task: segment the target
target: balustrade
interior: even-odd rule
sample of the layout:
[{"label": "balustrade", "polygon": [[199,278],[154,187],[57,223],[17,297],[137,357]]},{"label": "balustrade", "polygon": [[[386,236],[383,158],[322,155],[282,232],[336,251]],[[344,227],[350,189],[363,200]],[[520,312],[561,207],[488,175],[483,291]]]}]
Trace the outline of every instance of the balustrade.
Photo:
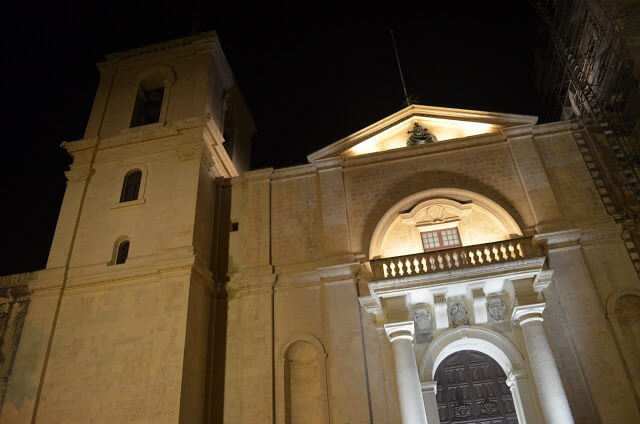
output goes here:
[{"label": "balustrade", "polygon": [[542,256],[540,249],[533,244],[532,238],[528,237],[490,243],[455,248],[390,258],[376,259],[371,261],[372,270],[375,280],[380,280],[426,274],[507,262]]}]

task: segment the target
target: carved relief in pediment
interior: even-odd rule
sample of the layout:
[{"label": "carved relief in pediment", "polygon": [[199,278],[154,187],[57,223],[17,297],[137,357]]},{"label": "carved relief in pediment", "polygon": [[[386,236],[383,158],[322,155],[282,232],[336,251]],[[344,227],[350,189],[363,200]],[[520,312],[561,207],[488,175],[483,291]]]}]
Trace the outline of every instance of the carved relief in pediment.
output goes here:
[{"label": "carved relief in pediment", "polygon": [[417,205],[410,211],[400,215],[401,220],[407,224],[414,225],[419,227],[457,221],[462,217],[471,213],[471,203],[462,203],[449,199],[431,199]]}]

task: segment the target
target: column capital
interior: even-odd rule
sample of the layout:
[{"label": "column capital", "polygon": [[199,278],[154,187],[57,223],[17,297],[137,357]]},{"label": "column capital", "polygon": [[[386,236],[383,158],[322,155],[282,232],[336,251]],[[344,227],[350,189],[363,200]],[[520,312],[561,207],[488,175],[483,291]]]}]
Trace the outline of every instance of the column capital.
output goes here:
[{"label": "column capital", "polygon": [[554,270],[548,269],[539,272],[534,279],[533,284],[533,289],[538,295],[538,300],[543,300],[542,293],[543,290],[548,288],[552,281]]},{"label": "column capital", "polygon": [[390,342],[394,342],[401,339],[406,339],[412,342],[414,337],[415,331],[415,325],[413,321],[406,321],[404,322],[400,322],[385,324],[384,326],[385,332]]},{"label": "column capital", "polygon": [[430,381],[428,382],[421,382],[421,389],[423,393],[428,392],[437,393],[437,381]]},{"label": "column capital", "polygon": [[506,385],[511,388],[512,386],[516,385],[517,381],[517,380],[528,377],[526,371],[522,370],[512,370],[508,375],[506,379]]},{"label": "column capital", "polygon": [[514,307],[513,310],[511,320],[517,323],[521,326],[527,323],[537,321],[543,321],[542,314],[546,306],[546,303],[538,303],[536,304],[518,306]]}]

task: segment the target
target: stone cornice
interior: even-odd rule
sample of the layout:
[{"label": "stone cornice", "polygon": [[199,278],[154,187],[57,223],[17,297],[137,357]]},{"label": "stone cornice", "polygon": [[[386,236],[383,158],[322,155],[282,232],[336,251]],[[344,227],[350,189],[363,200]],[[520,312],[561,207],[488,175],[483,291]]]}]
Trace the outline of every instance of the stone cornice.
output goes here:
[{"label": "stone cornice", "polygon": [[[138,144],[143,145],[148,142],[159,140],[176,139],[181,136],[191,136],[191,133],[198,134],[201,138],[202,129],[206,124],[206,120],[201,117],[177,121],[165,125],[152,125],[124,129],[120,134],[104,138],[92,137],[82,139],[68,142],[64,142],[60,145],[68,151],[74,158],[78,152],[91,149],[96,148],[100,151],[106,151],[111,149],[125,147],[129,145]],[[158,149],[155,145],[153,149]]]},{"label": "stone cornice", "polygon": [[242,179],[248,183],[254,183],[259,182],[270,181],[272,177],[274,170],[273,168],[265,168],[246,172],[242,175]]},{"label": "stone cornice", "polygon": [[358,298],[360,305],[364,308],[367,313],[372,314],[377,316],[382,314],[382,307],[379,298],[369,295],[365,296],[362,296]]},{"label": "stone cornice", "polygon": [[582,125],[578,121],[572,120],[568,120],[564,121],[561,121],[537,125],[533,127],[532,132],[535,137],[546,136],[558,133],[572,131],[572,130],[581,129]]},{"label": "stone cornice", "polygon": [[536,234],[533,239],[547,250],[554,250],[564,248],[578,248],[583,245],[590,245],[614,239],[618,241],[620,234],[620,228],[611,217],[606,216],[601,219],[597,219],[580,222],[581,228],[573,228],[559,231]]},{"label": "stone cornice", "polygon": [[227,291],[230,297],[237,297],[250,292],[267,290],[272,291],[277,279],[277,275],[273,271],[273,267],[269,265],[257,266],[243,269],[237,272],[230,273],[229,277],[230,279],[227,285]]},{"label": "stone cornice", "polygon": [[78,140],[72,141],[64,141],[59,145],[64,148],[70,155],[74,156],[74,153],[84,150],[93,149],[98,145],[99,139],[98,137],[89,137]]},{"label": "stone cornice", "polygon": [[344,163],[344,157],[338,156],[339,157],[334,157],[323,159],[318,160],[314,162],[314,164],[319,172],[324,172],[322,171],[330,170],[342,167]]},{"label": "stone cornice", "polygon": [[582,234],[582,230],[577,228],[560,231],[536,234],[534,240],[548,249],[558,247],[564,247],[570,245],[577,245]]},{"label": "stone cornice", "polygon": [[223,145],[224,140],[223,135],[210,115],[206,121],[203,133],[204,145],[206,148],[207,163],[209,168],[213,167],[217,170],[217,174],[226,178],[233,177],[239,175],[231,159],[228,155]]},{"label": "stone cornice", "polygon": [[307,158],[309,162],[314,162],[320,159],[332,156],[338,156],[342,152],[354,146],[364,140],[382,132],[401,122],[412,117],[432,117],[442,119],[449,119],[461,121],[470,121],[487,123],[505,126],[524,124],[535,124],[538,118],[534,116],[499,113],[419,105],[411,105],[403,109],[356,132],[321,149],[308,155]]},{"label": "stone cornice", "polygon": [[5,275],[0,277],[0,288],[7,288],[28,285],[37,279],[41,271],[31,271],[22,273]]},{"label": "stone cornice", "polygon": [[536,275],[532,284],[533,285],[533,289],[538,295],[540,298],[541,293],[544,289],[548,288],[552,281],[553,277],[553,270],[549,269],[542,271]]},{"label": "stone cornice", "polygon": [[445,154],[460,150],[468,151],[472,149],[504,144],[506,140],[503,134],[499,133],[489,133],[430,144],[423,144],[409,148],[394,149],[378,152],[346,157],[344,161],[344,167],[347,168],[376,164],[382,162],[390,162],[396,160],[402,160],[418,158],[423,156],[432,155]]},{"label": "stone cornice", "polygon": [[272,180],[275,182],[284,180],[288,180],[302,177],[306,177],[315,175],[317,168],[312,164],[304,164],[306,165],[301,165],[274,170],[273,173]]},{"label": "stone cornice", "polygon": [[[198,262],[197,257],[190,248],[177,248],[157,254],[141,257],[129,258],[125,264],[119,265],[96,264],[81,266],[72,266],[68,272],[66,290],[95,286],[100,286],[140,280],[151,276],[173,272],[184,272],[189,273],[193,270],[207,280],[212,280],[211,273],[206,266]],[[62,274],[58,278],[61,285],[62,279]]]},{"label": "stone cornice", "polygon": [[[360,269],[361,264],[356,262],[351,262],[334,265],[317,267],[310,270],[303,270],[314,263],[308,263],[301,266],[279,267],[275,268],[278,275],[276,286],[279,289],[296,287],[300,287],[304,285],[315,285],[336,283],[340,283],[348,281],[355,283],[356,276]],[[296,272],[296,268],[301,270]]]},{"label": "stone cornice", "polygon": [[524,124],[526,125],[521,125],[510,127],[502,128],[501,131],[504,136],[509,139],[524,137],[528,137],[532,136],[532,133],[535,126],[534,124]]},{"label": "stone cornice", "polygon": [[107,60],[98,64],[98,68],[111,65],[115,62],[132,62],[140,60],[144,60],[154,55],[160,54],[166,54],[166,52],[178,52],[182,50],[189,50],[195,48],[201,50],[213,50],[214,46],[219,43],[217,34],[214,30],[196,35],[177,39],[165,42],[158,43],[122,52],[111,53],[106,55]]}]

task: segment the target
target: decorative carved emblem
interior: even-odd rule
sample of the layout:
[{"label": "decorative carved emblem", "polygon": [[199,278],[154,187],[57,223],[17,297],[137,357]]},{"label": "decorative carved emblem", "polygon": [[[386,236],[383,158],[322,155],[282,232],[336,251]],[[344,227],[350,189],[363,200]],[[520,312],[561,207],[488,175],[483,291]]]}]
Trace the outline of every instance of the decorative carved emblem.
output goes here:
[{"label": "decorative carved emblem", "polygon": [[497,405],[497,401],[485,401],[480,404],[480,411],[481,415],[493,415],[498,413]]},{"label": "decorative carved emblem", "polygon": [[469,325],[469,316],[465,306],[461,303],[457,303],[452,306],[450,312],[451,321],[454,326],[465,325]]},{"label": "decorative carved emblem", "polygon": [[428,332],[431,328],[432,318],[428,311],[424,308],[418,308],[415,313],[414,318],[416,332],[421,333]]},{"label": "decorative carved emblem", "polygon": [[432,222],[439,222],[444,221],[445,215],[445,210],[442,206],[438,205],[435,205],[428,207],[426,211],[428,216],[430,217]]},{"label": "decorative carved emblem", "polygon": [[417,123],[414,123],[413,130],[406,132],[412,135],[407,139],[407,146],[413,146],[426,143],[433,142],[437,141],[436,137],[427,129],[422,127]]},{"label": "decorative carved emblem", "polygon": [[489,315],[496,321],[501,321],[505,320],[506,316],[507,308],[504,302],[501,297],[493,297],[488,299],[487,300],[487,306]]},{"label": "decorative carved emblem", "polygon": [[458,405],[452,406],[452,409],[454,418],[466,418],[471,416],[472,414],[472,406],[469,404],[460,404]]}]

